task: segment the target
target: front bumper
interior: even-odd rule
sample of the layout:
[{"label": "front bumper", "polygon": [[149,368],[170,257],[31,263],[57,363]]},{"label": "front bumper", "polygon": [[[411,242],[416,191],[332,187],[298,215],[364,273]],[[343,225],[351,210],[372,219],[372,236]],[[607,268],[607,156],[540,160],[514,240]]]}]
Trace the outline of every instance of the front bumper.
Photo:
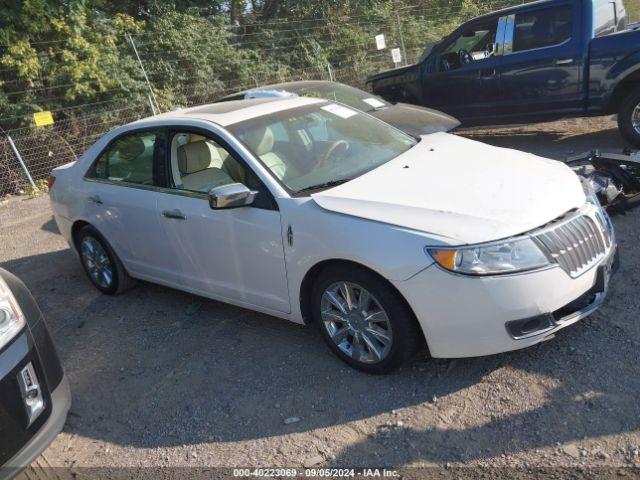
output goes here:
[{"label": "front bumper", "polygon": [[[451,274],[433,265],[407,281],[394,283],[395,287],[403,294],[413,309],[423,330],[431,355],[436,358],[457,358],[482,356],[520,349],[537,344],[552,337],[558,331],[593,313],[602,303],[606,297],[609,271],[602,280],[602,272],[614,264],[616,249],[615,243],[599,263],[577,278],[571,278],[562,268],[554,267],[543,270],[510,275],[486,277],[474,277]],[[554,320],[550,327],[516,339],[506,326],[511,322],[551,316]]]},{"label": "front bumper", "polygon": [[51,394],[51,399],[52,407],[50,415],[47,420],[38,431],[25,446],[0,469],[0,479],[9,480],[17,475],[31,464],[50,444],[62,430],[66,421],[67,415],[71,405],[71,395],[68,381],[65,375],[58,386]]}]

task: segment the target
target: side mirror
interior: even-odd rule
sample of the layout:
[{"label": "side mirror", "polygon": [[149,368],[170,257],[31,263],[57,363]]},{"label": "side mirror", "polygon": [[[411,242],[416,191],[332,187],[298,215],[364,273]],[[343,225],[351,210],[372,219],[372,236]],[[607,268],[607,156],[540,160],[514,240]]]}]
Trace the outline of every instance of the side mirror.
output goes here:
[{"label": "side mirror", "polygon": [[241,183],[235,183],[213,188],[208,195],[209,203],[211,209],[226,209],[244,207],[252,204],[258,192],[251,190]]}]

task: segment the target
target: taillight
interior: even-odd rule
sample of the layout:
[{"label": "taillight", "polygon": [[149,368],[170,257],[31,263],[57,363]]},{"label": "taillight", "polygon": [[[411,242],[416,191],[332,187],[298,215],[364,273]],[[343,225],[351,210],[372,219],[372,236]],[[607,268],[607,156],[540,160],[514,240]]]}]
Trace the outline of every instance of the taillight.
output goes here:
[{"label": "taillight", "polygon": [[48,189],[50,192],[56,180],[56,177],[52,175],[51,174],[48,178]]}]

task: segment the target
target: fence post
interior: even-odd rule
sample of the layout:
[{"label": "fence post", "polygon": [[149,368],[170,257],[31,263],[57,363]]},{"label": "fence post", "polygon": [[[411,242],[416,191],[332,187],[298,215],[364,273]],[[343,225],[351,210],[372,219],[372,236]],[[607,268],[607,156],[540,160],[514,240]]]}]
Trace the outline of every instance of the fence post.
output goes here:
[{"label": "fence post", "polygon": [[10,146],[15,155],[32,187],[37,191],[37,187],[34,181],[15,144],[10,136],[6,131],[2,130],[2,131],[7,139]]},{"label": "fence post", "polygon": [[335,81],[335,79],[332,66],[330,62],[327,62],[327,70],[329,78],[329,81]]},{"label": "fence post", "polygon": [[[148,87],[150,94],[149,98],[152,111],[155,116],[156,112],[156,108],[159,114],[161,111],[153,90],[146,72],[133,39],[130,33],[127,33],[127,35],[133,48],[135,54],[141,68],[144,77]],[[155,102],[155,108],[153,107]],[[153,102],[150,100],[153,99]]]},{"label": "fence post", "polygon": [[404,39],[403,34],[402,26],[399,14],[397,8],[395,11],[396,22],[401,44],[402,53],[404,61],[404,64],[407,65],[407,58]]}]

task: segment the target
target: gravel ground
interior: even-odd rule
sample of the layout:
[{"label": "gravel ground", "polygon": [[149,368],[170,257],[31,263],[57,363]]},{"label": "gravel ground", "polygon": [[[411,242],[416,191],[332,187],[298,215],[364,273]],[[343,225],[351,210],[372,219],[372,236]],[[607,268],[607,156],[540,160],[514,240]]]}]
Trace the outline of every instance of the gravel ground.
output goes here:
[{"label": "gravel ground", "polygon": [[[34,200],[13,198],[0,205],[0,262],[26,282],[44,311],[72,387],[74,403],[64,430],[29,472],[31,477],[46,466],[58,466],[71,473],[83,467],[158,466],[379,466],[410,467],[415,466],[640,467],[639,338],[640,210],[615,218],[622,262],[618,275],[612,279],[609,301],[593,316],[563,331],[553,340],[527,350],[483,358],[445,361],[420,358],[397,373],[383,377],[369,376],[350,369],[333,356],[313,330],[253,312],[143,282],[123,296],[113,298],[99,294],[86,279],[78,261],[57,232],[45,196]],[[462,133],[478,140],[562,159],[567,155],[596,147],[619,150],[624,146],[611,119],[580,119],[533,126],[475,130]]]}]

